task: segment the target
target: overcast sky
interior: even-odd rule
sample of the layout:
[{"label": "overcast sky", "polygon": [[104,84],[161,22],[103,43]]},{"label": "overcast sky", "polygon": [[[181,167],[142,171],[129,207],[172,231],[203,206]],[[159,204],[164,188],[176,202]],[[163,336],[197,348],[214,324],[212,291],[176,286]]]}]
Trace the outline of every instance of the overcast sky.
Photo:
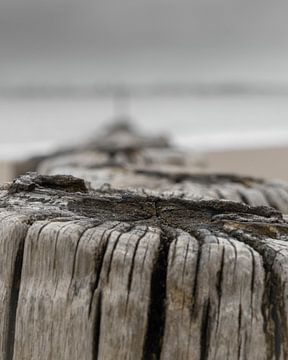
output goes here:
[{"label": "overcast sky", "polygon": [[120,81],[189,80],[212,81],[217,80],[288,81],[288,1],[270,0],[139,0],[76,0],[0,0],[0,79],[1,83],[42,82],[55,82]]}]

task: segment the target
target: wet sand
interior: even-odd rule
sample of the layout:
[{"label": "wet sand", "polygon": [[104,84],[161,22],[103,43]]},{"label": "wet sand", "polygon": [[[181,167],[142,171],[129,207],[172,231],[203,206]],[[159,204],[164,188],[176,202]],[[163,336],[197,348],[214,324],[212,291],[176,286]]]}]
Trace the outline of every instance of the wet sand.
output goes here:
[{"label": "wet sand", "polygon": [[260,177],[268,179],[274,178],[288,181],[288,168],[287,164],[288,156],[288,145],[287,147],[283,147],[237,150],[229,150],[214,152],[207,152],[206,156],[209,166],[209,171],[222,172],[229,172]]}]

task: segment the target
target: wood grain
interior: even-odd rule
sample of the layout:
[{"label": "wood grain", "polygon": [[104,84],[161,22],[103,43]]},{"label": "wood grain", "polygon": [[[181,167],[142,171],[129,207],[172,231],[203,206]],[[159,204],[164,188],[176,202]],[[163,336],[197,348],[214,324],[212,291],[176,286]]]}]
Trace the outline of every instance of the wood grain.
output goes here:
[{"label": "wood grain", "polygon": [[194,200],[148,195],[135,191],[89,191],[81,186],[81,180],[70,177],[40,177],[36,174],[27,174],[0,190],[0,247],[2,256],[0,264],[0,332],[0,358],[4,360],[105,359],[242,359],[286,359],[288,355],[287,307],[288,253],[288,225],[280,212],[271,208],[221,200]]}]

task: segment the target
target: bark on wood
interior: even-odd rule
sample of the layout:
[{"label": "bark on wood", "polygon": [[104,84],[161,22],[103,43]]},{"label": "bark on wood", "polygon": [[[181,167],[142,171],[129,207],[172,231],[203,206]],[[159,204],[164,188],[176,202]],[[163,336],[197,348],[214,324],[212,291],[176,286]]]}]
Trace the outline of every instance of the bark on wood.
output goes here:
[{"label": "bark on wood", "polygon": [[288,359],[287,255],[288,225],[277,210],[263,206],[251,207],[242,203],[218,200],[196,200],[147,195],[142,192],[108,190],[104,191],[88,191],[81,180],[70,177],[52,177],[27,174],[0,190],[0,247],[2,258],[0,265],[0,357],[5,360],[104,359],[244,359]]}]

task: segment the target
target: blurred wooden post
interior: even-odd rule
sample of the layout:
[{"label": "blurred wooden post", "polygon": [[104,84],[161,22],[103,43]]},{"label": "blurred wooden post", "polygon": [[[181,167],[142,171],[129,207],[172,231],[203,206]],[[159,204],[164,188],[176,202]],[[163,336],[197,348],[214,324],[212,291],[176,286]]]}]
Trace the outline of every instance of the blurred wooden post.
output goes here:
[{"label": "blurred wooden post", "polygon": [[205,158],[198,153],[180,150],[172,146],[164,136],[149,136],[139,133],[124,120],[109,127],[97,136],[77,147],[71,148],[63,153],[55,154],[38,162],[37,171],[44,175],[69,174],[83,178],[91,189],[99,190],[107,185],[115,189],[132,189],[140,191],[144,189],[146,194],[151,194],[155,192],[159,195],[189,199],[223,199],[241,202],[253,206],[266,205],[279,210],[284,213],[288,214],[288,184],[284,182],[268,180],[246,176],[209,172],[210,164],[205,163]]}]

